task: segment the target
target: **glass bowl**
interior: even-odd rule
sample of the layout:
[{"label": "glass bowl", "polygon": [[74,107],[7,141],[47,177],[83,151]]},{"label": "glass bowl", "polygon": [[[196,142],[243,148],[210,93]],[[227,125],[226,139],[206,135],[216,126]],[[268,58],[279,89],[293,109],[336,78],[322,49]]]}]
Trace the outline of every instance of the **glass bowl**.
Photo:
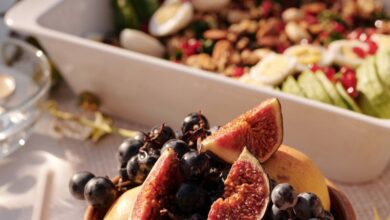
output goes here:
[{"label": "glass bowl", "polygon": [[42,51],[22,41],[14,39],[8,39],[0,41],[0,76],[11,79],[15,84],[15,90],[8,96],[0,99],[0,158],[6,157],[25,144],[32,131],[32,127],[42,114],[43,110],[43,103],[47,96],[50,87],[51,79],[50,65],[47,58]]}]

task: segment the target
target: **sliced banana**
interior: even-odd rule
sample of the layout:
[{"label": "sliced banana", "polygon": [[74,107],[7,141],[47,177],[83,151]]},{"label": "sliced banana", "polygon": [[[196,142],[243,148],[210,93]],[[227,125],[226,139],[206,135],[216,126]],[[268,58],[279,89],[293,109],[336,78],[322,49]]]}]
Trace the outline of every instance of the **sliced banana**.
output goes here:
[{"label": "sliced banana", "polygon": [[333,60],[333,58],[332,54],[328,53],[323,47],[311,45],[309,44],[299,44],[301,45],[296,45],[289,48],[285,50],[284,54],[296,58],[299,64],[298,69],[303,70],[304,68],[305,70],[308,65],[318,64],[317,65],[323,66],[327,66],[331,64]]},{"label": "sliced banana", "polygon": [[382,50],[390,50],[390,35],[378,34],[373,34],[371,37],[371,39],[380,47],[377,49]]},{"label": "sliced banana", "polygon": [[191,1],[196,10],[203,11],[212,11],[219,10],[224,7],[228,5],[231,1],[229,0],[193,0]]},{"label": "sliced banana", "polygon": [[180,2],[172,1],[171,3],[162,5],[154,14],[151,19],[149,25],[149,31],[152,35],[160,37],[170,35],[180,30],[188,25],[191,21],[193,17],[194,11],[192,4],[188,1],[184,2]]},{"label": "sliced banana", "polygon": [[255,79],[261,82],[261,83],[274,86],[279,84],[289,75],[293,74],[296,69],[297,61],[295,58],[280,54],[269,54],[262,59],[259,63],[252,67],[249,74]]},{"label": "sliced banana", "polygon": [[368,49],[366,44],[360,41],[356,40],[339,40],[335,41],[330,44],[328,49],[329,53],[333,54],[334,58],[334,62],[339,65],[346,66],[348,66],[352,68],[355,68],[359,66],[363,60],[363,59],[358,56],[353,50],[353,48],[357,47],[361,48],[365,51]]},{"label": "sliced banana", "polygon": [[141,31],[132,29],[123,29],[120,34],[120,43],[123,48],[133,51],[153,56],[157,57],[161,57],[164,55],[165,49],[164,47],[158,40],[151,36]]}]

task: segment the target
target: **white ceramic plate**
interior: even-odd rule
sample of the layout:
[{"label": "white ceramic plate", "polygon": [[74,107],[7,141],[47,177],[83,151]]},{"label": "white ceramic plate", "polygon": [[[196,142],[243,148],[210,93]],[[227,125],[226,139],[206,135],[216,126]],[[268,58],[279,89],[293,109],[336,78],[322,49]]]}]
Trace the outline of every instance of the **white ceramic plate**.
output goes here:
[{"label": "white ceramic plate", "polygon": [[151,126],[164,121],[177,128],[186,114],[201,109],[208,117],[212,124],[223,124],[237,115],[269,97],[277,97],[281,100],[283,108],[285,135],[285,143],[295,147],[312,157],[319,165],[328,177],[339,181],[350,182],[368,181],[380,175],[386,167],[390,159],[390,120],[379,119],[356,113],[332,106],[275,91],[242,84],[238,81],[163,60],[88,40],[83,38],[87,33],[109,31],[112,27],[110,0],[98,1],[92,0],[74,1],[52,0],[25,0],[17,5],[6,14],[6,23],[10,28],[36,36],[58,66],[66,80],[77,94],[86,90],[95,93],[101,97],[106,111],[130,120],[136,121]]}]

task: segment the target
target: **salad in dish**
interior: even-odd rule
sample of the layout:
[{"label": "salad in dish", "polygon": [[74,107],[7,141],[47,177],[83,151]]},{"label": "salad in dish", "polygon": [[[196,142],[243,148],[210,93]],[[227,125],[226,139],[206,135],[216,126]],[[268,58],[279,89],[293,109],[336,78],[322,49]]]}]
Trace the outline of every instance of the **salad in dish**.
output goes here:
[{"label": "salad in dish", "polygon": [[197,0],[184,1],[176,0],[150,0],[139,2],[132,0],[112,0],[116,32],[108,37],[103,37],[103,41],[129,50],[167,59],[173,62],[205,70],[236,79],[250,85],[274,89],[380,118],[390,118],[390,20],[380,2],[372,0],[330,0],[324,1],[246,0],[242,1],[230,0],[217,0],[213,1]]}]

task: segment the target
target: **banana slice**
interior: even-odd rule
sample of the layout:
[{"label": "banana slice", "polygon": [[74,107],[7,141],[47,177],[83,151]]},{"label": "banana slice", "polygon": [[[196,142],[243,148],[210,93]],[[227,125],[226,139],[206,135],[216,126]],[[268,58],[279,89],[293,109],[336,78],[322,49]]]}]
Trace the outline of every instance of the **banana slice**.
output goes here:
[{"label": "banana slice", "polygon": [[180,2],[172,1],[171,3],[162,5],[154,14],[151,19],[149,25],[149,31],[152,35],[160,37],[170,35],[177,32],[188,25],[191,21],[193,17],[194,11],[192,4],[188,1],[184,2]]},{"label": "banana slice", "polygon": [[390,50],[390,35],[378,34],[373,34],[371,37],[372,40],[378,45],[379,45],[379,50]]},{"label": "banana slice", "polygon": [[293,74],[296,69],[297,61],[295,58],[280,54],[269,54],[262,59],[259,63],[252,67],[249,74],[255,79],[259,81],[264,84],[271,85],[277,85],[281,83],[287,76]]},{"label": "banana slice", "polygon": [[228,5],[231,1],[229,0],[193,0],[191,1],[196,10],[203,11],[212,11],[219,10],[224,7]]},{"label": "banana slice", "polygon": [[165,49],[164,47],[158,40],[151,36],[141,31],[136,30],[132,29],[123,29],[120,34],[120,43],[123,48],[133,51],[157,57],[161,57],[164,55]]},{"label": "banana slice", "polygon": [[333,60],[333,56],[326,51],[323,47],[306,44],[300,44],[302,45],[297,45],[290,47],[289,48],[285,50],[284,54],[289,56],[294,57],[297,59],[299,64],[298,69],[302,70],[306,69],[308,65],[312,65],[314,64],[322,66],[327,66],[331,64]]},{"label": "banana slice", "polygon": [[368,48],[367,44],[357,40],[339,40],[335,41],[330,44],[328,49],[329,53],[333,54],[335,63],[342,66],[348,66],[352,68],[356,68],[357,67],[362,63],[363,59],[363,58],[359,57],[354,51],[355,46],[356,47],[360,48],[366,52]]}]

